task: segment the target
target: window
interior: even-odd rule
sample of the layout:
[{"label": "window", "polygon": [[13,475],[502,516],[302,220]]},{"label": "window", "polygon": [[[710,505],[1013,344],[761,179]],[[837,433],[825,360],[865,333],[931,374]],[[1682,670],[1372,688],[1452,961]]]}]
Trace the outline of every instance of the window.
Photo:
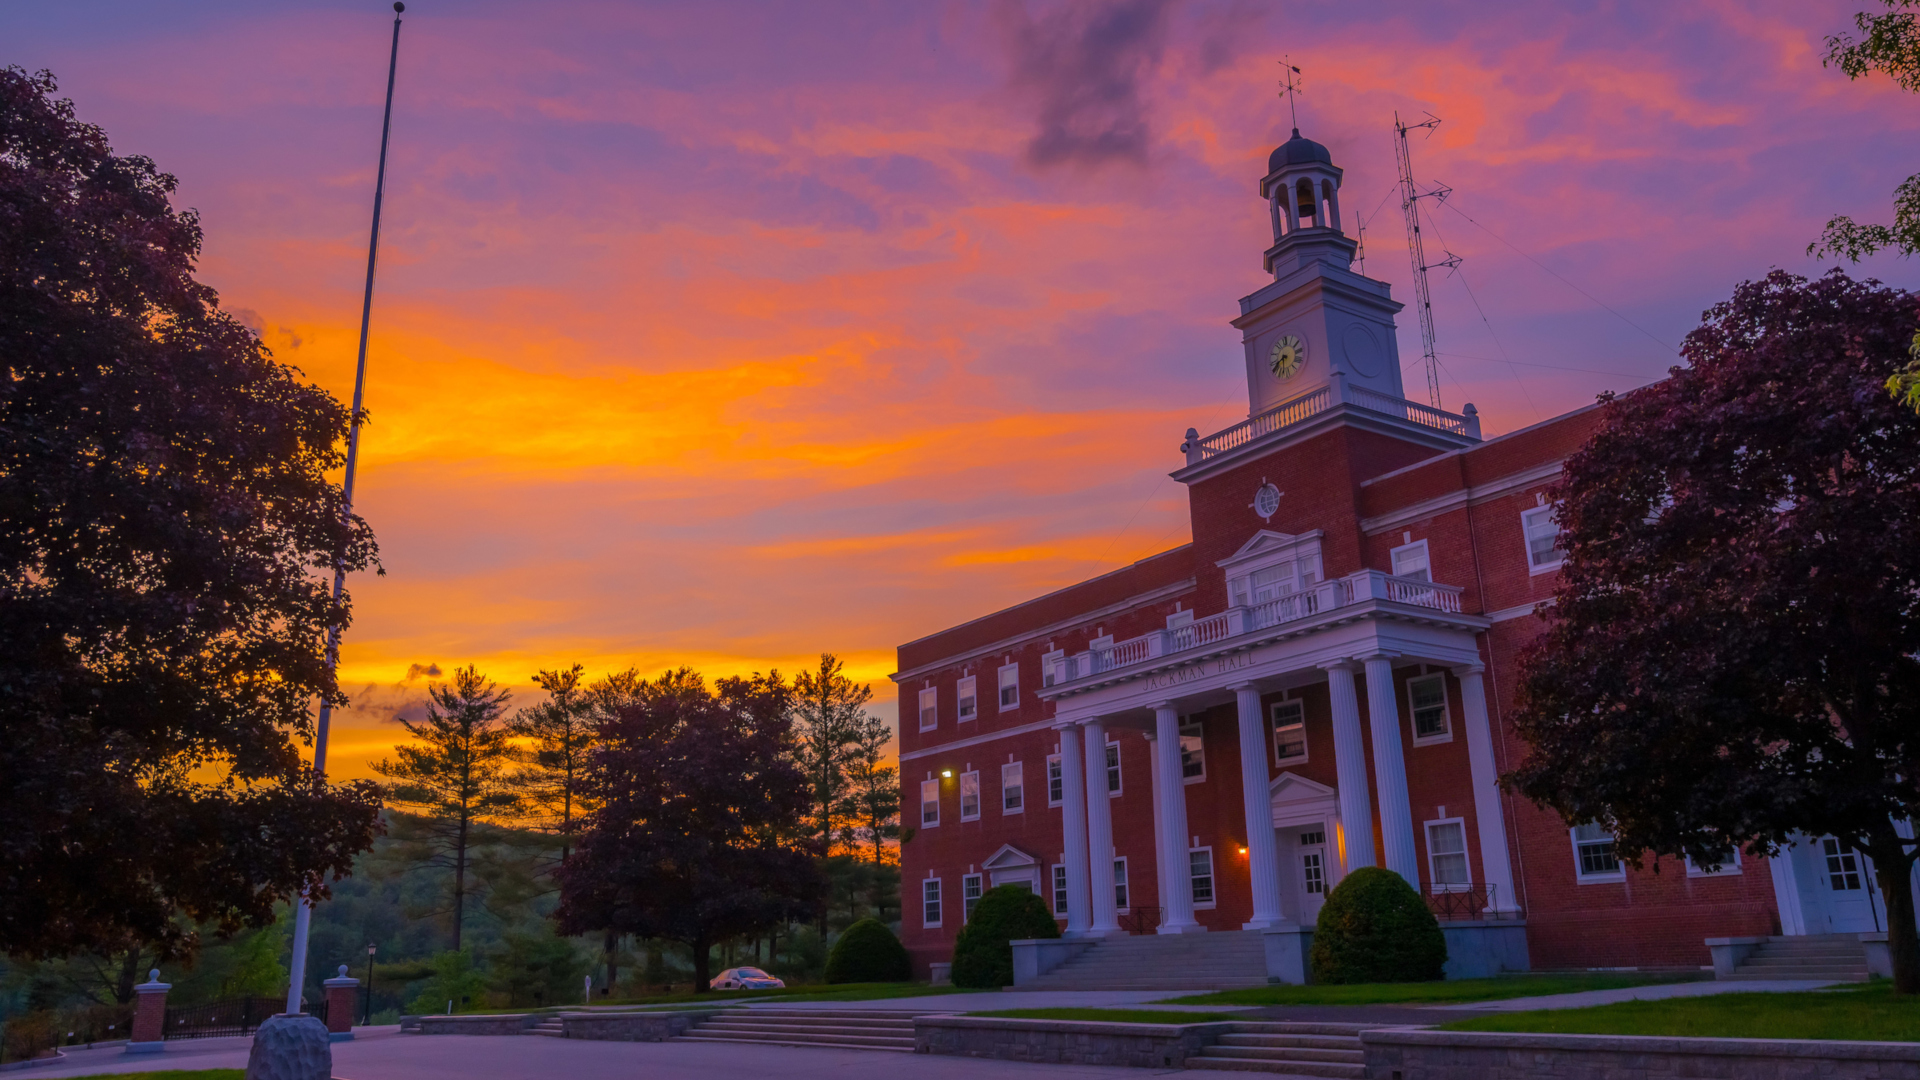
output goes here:
[{"label": "window", "polygon": [[1290,700],[1275,703],[1271,710],[1275,763],[1282,766],[1308,761],[1308,750],[1304,722],[1304,702],[1299,700]]},{"label": "window", "polygon": [[1305,892],[1309,894],[1324,894],[1326,890],[1324,872],[1323,853],[1316,851],[1302,853],[1302,869]]},{"label": "window", "polygon": [[1723,851],[1717,853],[1707,861],[1707,865],[1717,865],[1717,869],[1709,870],[1704,869],[1690,856],[1685,858],[1688,876],[1708,876],[1737,875],[1741,873],[1740,864],[1740,853],[1738,847],[1731,847]]},{"label": "window", "polygon": [[1300,592],[1306,592],[1320,579],[1321,563],[1316,543],[1312,549],[1298,552],[1295,557],[1267,564],[1242,576],[1230,576],[1229,587],[1232,603],[1237,606],[1257,606],[1269,603]]},{"label": "window", "polygon": [[937,726],[937,688],[930,687],[921,690],[918,697],[919,703],[919,727],[921,731],[934,730]]},{"label": "window", "polygon": [[1471,885],[1463,819],[1451,819],[1425,823],[1431,886],[1434,892],[1463,891]]},{"label": "window", "polygon": [[1202,722],[1198,716],[1184,718],[1179,728],[1179,737],[1183,780],[1189,783],[1205,781],[1205,765]]},{"label": "window", "polygon": [[998,695],[999,709],[1003,711],[1019,708],[1018,667],[1016,663],[999,668],[998,675]]},{"label": "window", "polygon": [[1450,726],[1444,675],[1435,674],[1410,679],[1407,683],[1410,715],[1412,719],[1414,741],[1415,745],[1450,741],[1452,737]]},{"label": "window", "polygon": [[1196,908],[1210,908],[1214,906],[1214,884],[1212,854],[1211,847],[1193,849],[1189,852],[1192,901]]},{"label": "window", "polygon": [[1106,762],[1107,786],[1110,797],[1118,797],[1122,792],[1120,757],[1120,751],[1118,742],[1106,742]]},{"label": "window", "polygon": [[1622,880],[1625,875],[1616,855],[1614,837],[1599,823],[1588,823],[1574,827],[1571,831],[1575,853],[1578,878],[1583,881],[1600,880]]},{"label": "window", "polygon": [[1563,553],[1558,543],[1559,529],[1554,517],[1554,507],[1542,506],[1525,511],[1522,516],[1523,527],[1528,553],[1530,573],[1542,573],[1557,569],[1563,559]]},{"label": "window", "polygon": [[983,880],[980,874],[963,875],[963,924],[970,922],[972,912],[980,899],[983,891]]},{"label": "window", "polygon": [[1014,762],[1002,765],[1002,793],[1004,814],[1023,813],[1023,763]]},{"label": "window", "polygon": [[1127,910],[1128,902],[1127,862],[1126,857],[1117,857],[1114,861],[1114,875],[1115,905],[1117,910]]},{"label": "window", "polygon": [[921,814],[922,828],[933,827],[939,825],[939,780],[929,779],[921,782]]},{"label": "window", "polygon": [[1068,915],[1068,897],[1067,870],[1064,865],[1056,864],[1051,867],[1052,895],[1053,912],[1057,916],[1063,917]]},{"label": "window", "polygon": [[967,676],[960,679],[957,684],[958,704],[958,720],[963,722],[975,719],[977,715],[976,680],[974,676]]},{"label": "window", "polygon": [[1427,541],[1422,540],[1391,550],[1392,572],[1393,576],[1428,582],[1432,582]]},{"label": "window", "polygon": [[1822,845],[1831,889],[1835,891],[1854,891],[1862,889],[1862,877],[1857,853],[1851,849],[1843,850],[1835,838],[1823,838]]},{"label": "window", "polygon": [[936,928],[941,925],[941,881],[935,877],[923,880],[923,927]]},{"label": "window", "polygon": [[960,821],[978,820],[980,814],[980,786],[979,773],[975,771],[963,773],[960,778]]},{"label": "window", "polygon": [[1065,659],[1065,652],[1061,650],[1047,653],[1042,658],[1041,670],[1042,674],[1042,687],[1050,687],[1056,684],[1057,678],[1057,665]]}]

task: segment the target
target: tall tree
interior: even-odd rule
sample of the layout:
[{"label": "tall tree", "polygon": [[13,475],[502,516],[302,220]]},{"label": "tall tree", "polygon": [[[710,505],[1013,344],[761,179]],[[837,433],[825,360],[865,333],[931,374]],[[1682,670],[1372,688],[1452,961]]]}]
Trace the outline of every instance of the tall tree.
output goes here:
[{"label": "tall tree", "polygon": [[147,943],[167,957],[193,952],[201,924],[227,931],[272,923],[276,905],[343,874],[378,831],[378,790],[368,782],[320,785],[299,752],[312,735],[314,698],[346,701],[323,661],[325,632],[349,619],[327,590],[335,557],[357,571],[375,560],[373,535],[359,517],[342,518],[342,492],[326,476],[341,465],[348,410],[279,362],[192,276],[203,238],[197,215],[170,207],[176,181],[144,157],[114,155],[102,129],[79,121],[50,74],[0,69],[0,571],[0,931],[0,950],[20,958],[97,951],[125,955]]},{"label": "tall tree", "polygon": [[461,948],[469,865],[478,827],[515,817],[521,801],[507,769],[513,757],[512,737],[501,715],[511,694],[470,666],[456,670],[450,682],[431,684],[426,718],[400,721],[416,742],[395,746],[395,759],[383,759],[372,767],[395,782],[388,789],[388,800],[417,814],[406,832],[396,829],[396,837],[414,842],[424,855],[424,864],[451,867],[453,874],[451,893],[452,950]]},{"label": "tall tree", "polygon": [[586,670],[578,662],[565,670],[543,670],[532,677],[550,695],[546,702],[520,710],[508,725],[508,733],[531,744],[520,749],[521,768],[513,775],[526,801],[522,811],[537,824],[560,838],[562,862],[569,853],[581,802],[587,754],[595,738],[589,689],[582,685]]},{"label": "tall tree", "polygon": [[857,749],[865,706],[872,699],[871,687],[851,681],[844,674],[844,663],[832,654],[823,653],[816,669],[800,673],[792,687],[795,724],[795,754],[812,787],[811,830],[824,849],[836,839],[848,805],[850,765]]},{"label": "tall tree", "polygon": [[[1827,36],[1823,66],[1836,66],[1853,80],[1878,72],[1890,76],[1901,89],[1920,93],[1920,0],[1883,0],[1886,13],[1859,12],[1854,17],[1859,40],[1845,34]],[[1881,249],[1891,249],[1907,256],[1920,252],[1920,173],[1903,180],[1894,193],[1894,225],[1860,224],[1841,214],[1829,220],[1820,239],[1809,245],[1809,253],[1830,254],[1854,261]],[[1920,335],[1916,335],[1910,347],[1911,361],[1887,378],[1886,389],[1911,407],[1920,411]]]},{"label": "tall tree", "polygon": [[891,728],[883,719],[864,712],[856,721],[846,767],[847,788],[842,815],[847,824],[843,827],[842,842],[850,848],[868,846],[872,864],[886,863],[887,843],[899,838],[901,799],[897,767],[888,763],[887,748],[892,740]]},{"label": "tall tree", "polygon": [[1872,856],[1884,895],[1897,991],[1920,992],[1911,874],[1916,852],[1898,823],[1920,819],[1920,490],[1920,417],[1878,390],[1920,325],[1920,302],[1911,294],[1851,280],[1838,269],[1812,282],[1781,272],[1741,286],[1688,337],[1682,351],[1692,365],[1647,389],[1606,402],[1602,428],[1566,465],[1557,512],[1565,554],[1547,630],[1527,657],[1515,727],[1533,749],[1508,782],[1573,822],[1600,822],[1611,831],[1624,858],[1685,854],[1704,867],[1722,864],[1736,845],[1754,856],[1772,855],[1795,834],[1829,835]]},{"label": "tall tree", "polygon": [[685,667],[641,685],[638,697],[604,725],[589,767],[589,788],[599,808],[589,815],[574,854],[560,870],[561,900],[555,916],[564,935],[607,929],[681,942],[691,948],[697,992],[707,990],[711,946],[727,939],[756,934],[813,914],[822,903],[826,885],[816,864],[817,846],[795,841],[811,800],[809,779],[796,767],[792,754],[792,689],[776,675],[720,679],[710,693],[700,676]]}]

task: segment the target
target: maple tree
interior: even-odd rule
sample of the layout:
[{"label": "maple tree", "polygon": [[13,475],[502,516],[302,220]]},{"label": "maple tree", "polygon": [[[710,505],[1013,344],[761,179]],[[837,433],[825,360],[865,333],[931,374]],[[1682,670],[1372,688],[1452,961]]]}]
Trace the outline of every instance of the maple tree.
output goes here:
[{"label": "maple tree", "polygon": [[1797,837],[1830,835],[1874,859],[1886,905],[1897,990],[1920,992],[1920,954],[1910,882],[1916,847],[1901,823],[1920,818],[1920,498],[1920,417],[1883,392],[1920,323],[1920,303],[1911,293],[1853,280],[1837,269],[1812,282],[1777,270],[1712,308],[1681,349],[1689,364],[1654,386],[1605,401],[1604,422],[1588,444],[1569,459],[1555,497],[1565,557],[1545,631],[1527,653],[1515,728],[1532,749],[1507,782],[1574,822],[1602,822],[1625,860],[1684,855],[1708,869],[1725,863],[1734,847],[1769,857]]}]

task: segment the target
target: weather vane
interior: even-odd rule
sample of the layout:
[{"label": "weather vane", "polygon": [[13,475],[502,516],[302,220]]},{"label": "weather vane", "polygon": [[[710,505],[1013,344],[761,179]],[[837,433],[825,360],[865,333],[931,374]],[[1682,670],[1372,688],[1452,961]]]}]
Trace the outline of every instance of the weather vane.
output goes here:
[{"label": "weather vane", "polygon": [[1284,95],[1288,101],[1293,129],[1298,130],[1296,95],[1304,90],[1300,67],[1291,65],[1289,57],[1284,57],[1280,63],[1283,69],[1283,76],[1277,96]]}]

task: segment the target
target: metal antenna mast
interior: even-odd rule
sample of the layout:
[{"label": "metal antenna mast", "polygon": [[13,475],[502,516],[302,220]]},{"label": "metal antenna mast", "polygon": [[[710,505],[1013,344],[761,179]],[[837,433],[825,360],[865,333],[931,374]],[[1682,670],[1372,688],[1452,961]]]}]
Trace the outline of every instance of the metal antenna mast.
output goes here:
[{"label": "metal antenna mast", "polygon": [[[405,3],[395,2],[389,70],[379,157],[353,399],[343,486],[343,517],[351,516],[362,412],[368,338],[387,157],[401,20]],[[296,906],[286,1013],[300,1014],[312,910],[304,892]],[[331,702],[321,701],[316,726],[314,769],[317,783],[324,784]],[[326,642],[325,663],[330,676],[337,670],[340,634],[339,626],[330,627]],[[332,597],[337,606],[343,595],[346,572],[344,560],[336,560]]]},{"label": "metal antenna mast", "polygon": [[1429,135],[1442,121],[1430,114],[1424,122],[1409,124],[1402,121],[1395,112],[1396,148],[1402,208],[1408,233],[1417,310],[1421,331],[1430,403],[1436,408],[1441,407],[1434,328],[1428,284],[1427,271],[1434,268],[1455,268],[1463,261],[1448,250],[1445,259],[1433,264],[1426,263],[1419,219],[1418,199],[1430,198],[1443,202],[1452,191],[1441,185],[1431,192],[1421,193],[1416,189],[1412,172],[1408,134],[1410,130],[1425,129]]}]

